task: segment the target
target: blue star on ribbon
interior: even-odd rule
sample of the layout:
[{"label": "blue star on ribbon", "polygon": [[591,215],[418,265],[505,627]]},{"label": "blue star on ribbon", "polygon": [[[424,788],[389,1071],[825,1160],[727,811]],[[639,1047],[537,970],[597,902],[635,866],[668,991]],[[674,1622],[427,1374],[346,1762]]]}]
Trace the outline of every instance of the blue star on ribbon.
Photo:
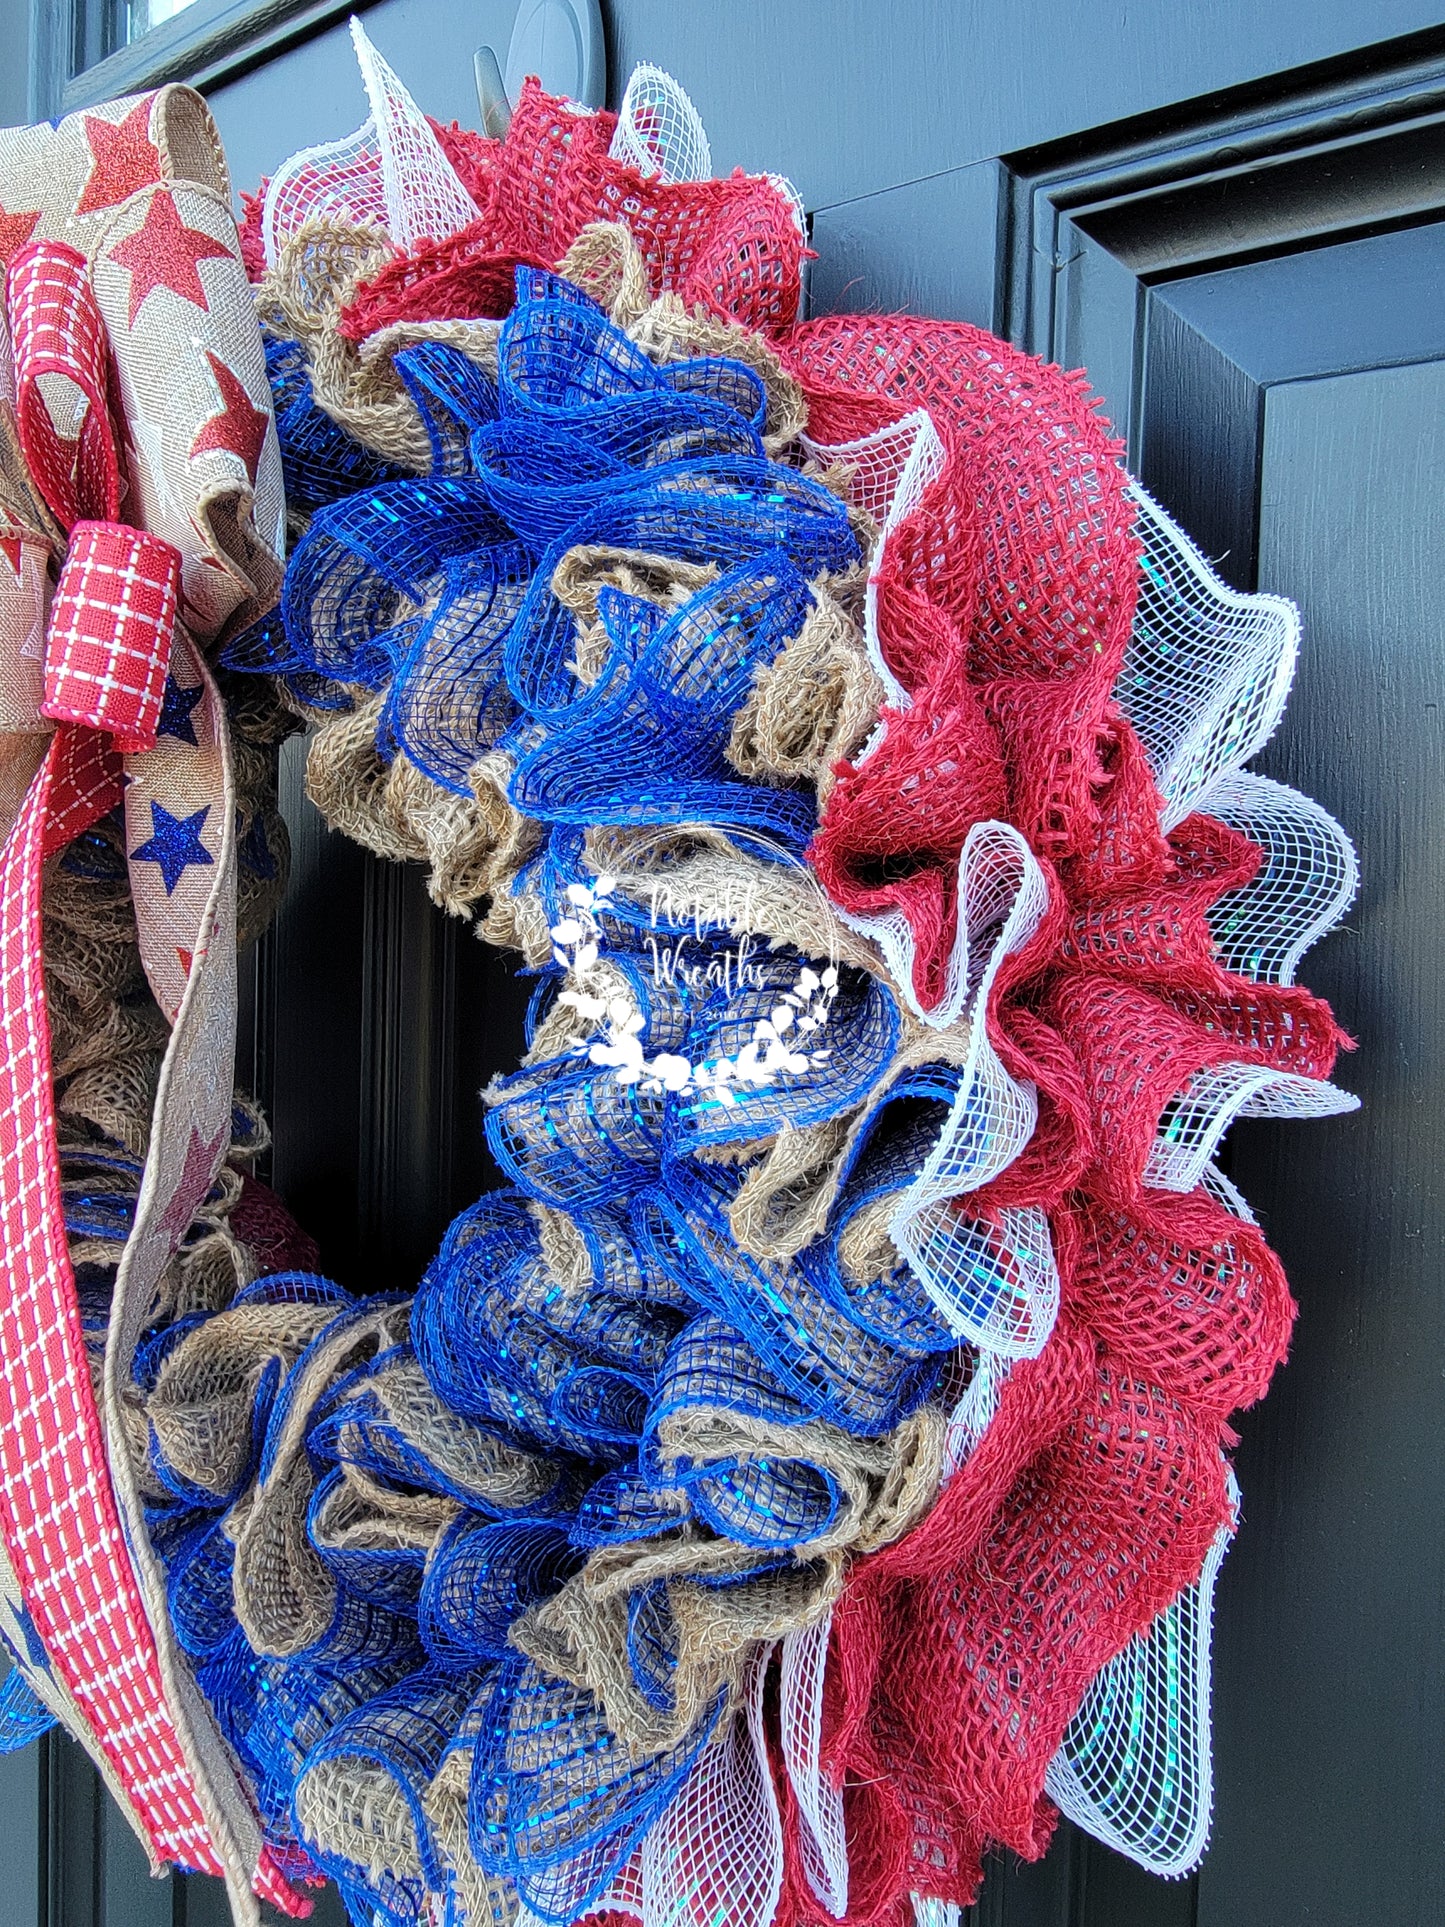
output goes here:
[{"label": "blue star on ribbon", "polygon": [[168,896],[172,893],[187,867],[213,864],[214,859],[201,841],[199,832],[209,813],[209,805],[182,819],[175,818],[159,803],[153,800],[150,805],[153,825],[153,835],[131,853],[131,861],[152,861],[159,866]]},{"label": "blue star on ribbon", "polygon": [[197,740],[191,714],[204,695],[204,684],[200,683],[188,688],[182,686],[171,676],[167,674],[161,712],[157,727],[157,736],[169,735],[196,747]]}]

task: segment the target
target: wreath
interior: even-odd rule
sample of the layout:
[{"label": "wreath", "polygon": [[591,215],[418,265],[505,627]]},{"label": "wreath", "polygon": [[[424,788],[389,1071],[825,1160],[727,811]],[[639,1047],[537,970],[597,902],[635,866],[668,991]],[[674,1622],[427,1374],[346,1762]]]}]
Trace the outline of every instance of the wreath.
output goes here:
[{"label": "wreath", "polygon": [[[223,1875],[239,1922],[334,1878],[356,1921],[490,1927],[612,1916],[750,1927],[930,1922],[974,1899],[989,1849],[1041,1855],[1059,1812],[1161,1874],[1195,1866],[1210,1823],[1209,1626],[1214,1577],[1237,1521],[1229,1416],[1264,1394],[1295,1312],[1281,1268],[1214,1154],[1234,1116],[1319,1116],[1354,1103],[1328,1080],[1343,1034],[1294,970],[1355,891],[1349,840],[1312,801],[1244,768],[1280,719],[1299,643],[1290,603],[1229,590],[1127,472],[1083,382],[969,326],[898,315],[796,320],[807,237],[797,195],[777,177],[712,178],[705,133],[674,82],[639,68],[617,117],[525,89],[503,139],[428,122],[353,22],[372,115],[354,137],[295,155],[231,221],[223,158],[202,102],[178,87],[1,136],[0,799],[10,830],[0,868],[1,1625],[16,1662],[0,1693],[0,1731],[16,1745],[58,1718],[88,1746],[153,1858]],[[267,1128],[233,1077],[236,957],[285,889],[275,750],[304,727],[309,792],[332,826],[384,858],[424,864],[431,895],[534,981],[522,1064],[484,1092],[486,1142],[504,1183],[459,1216],[414,1290],[354,1297],[251,1169]]]}]

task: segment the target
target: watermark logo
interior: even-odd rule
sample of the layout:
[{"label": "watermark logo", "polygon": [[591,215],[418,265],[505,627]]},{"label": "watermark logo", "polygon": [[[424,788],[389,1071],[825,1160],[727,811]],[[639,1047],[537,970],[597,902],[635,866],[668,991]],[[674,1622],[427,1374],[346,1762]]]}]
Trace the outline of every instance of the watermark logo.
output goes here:
[{"label": "watermark logo", "polygon": [[[755,1023],[752,1037],[736,1055],[695,1064],[679,1054],[664,1051],[649,1060],[641,1038],[645,1020],[630,997],[608,990],[601,968],[603,934],[598,915],[612,907],[617,879],[604,875],[591,884],[573,883],[565,891],[571,912],[551,927],[554,957],[571,975],[576,986],[562,992],[559,1000],[602,1031],[601,1037],[575,1047],[579,1056],[616,1072],[618,1081],[650,1091],[689,1094],[726,1105],[736,1104],[738,1087],[755,1089],[826,1064],[831,1052],[815,1042],[830,1017],[840,984],[835,963],[818,970],[804,964],[765,1017]],[[649,939],[657,981],[702,992],[721,987],[730,995],[741,988],[761,986],[766,979],[751,960],[752,942],[744,935],[734,950],[696,962],[687,956],[687,937],[663,945]]]}]

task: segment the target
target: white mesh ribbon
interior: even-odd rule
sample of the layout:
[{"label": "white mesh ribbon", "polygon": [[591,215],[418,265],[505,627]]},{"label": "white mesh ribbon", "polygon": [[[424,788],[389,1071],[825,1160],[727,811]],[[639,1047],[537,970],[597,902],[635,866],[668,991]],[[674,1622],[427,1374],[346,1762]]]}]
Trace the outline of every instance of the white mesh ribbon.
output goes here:
[{"label": "white mesh ribbon", "polygon": [[960,1927],[962,1911],[958,1904],[916,1894],[911,1895],[916,1927]]},{"label": "white mesh ribbon", "polygon": [[[673,77],[653,64],[641,63],[634,68],[625,91],[609,150],[611,159],[633,166],[644,176],[668,184],[699,182],[713,178],[713,162],[705,127],[690,97]],[[806,235],[806,209],[797,188],[785,176],[769,173],[765,177],[788,203],[800,235]]]},{"label": "white mesh ribbon", "polygon": [[1358,864],[1353,846],[1339,824],[1317,803],[1286,786],[1254,773],[1233,771],[1214,784],[1199,807],[1247,836],[1265,852],[1260,869],[1249,883],[1221,898],[1209,915],[1219,964],[1256,982],[1290,985],[1303,953],[1345,915],[1358,889]]},{"label": "white mesh ribbon", "polygon": [[1212,1761],[1210,1739],[1211,1637],[1213,1599],[1218,1570],[1237,1526],[1238,1488],[1229,1474],[1232,1517],[1215,1538],[1198,1581],[1188,1587],[1094,1679],[1047,1773],[1046,1789],[1064,1814],[1097,1838],[1153,1872],[1176,1879],[1191,1873],[1204,1855],[1212,1814]]},{"label": "white mesh ribbon", "polygon": [[667,72],[643,62],[634,68],[627,85],[608,152],[613,160],[635,167],[642,175],[669,184],[704,181],[712,176],[711,148],[701,118],[687,93]]},{"label": "white mesh ribbon", "polygon": [[[1295,791],[1239,767],[1265,743],[1281,717],[1299,649],[1299,621],[1293,605],[1277,597],[1228,590],[1173,521],[1136,486],[1143,555],[1140,599],[1131,641],[1115,694],[1145,745],[1163,800],[1161,821],[1169,829],[1197,809],[1248,835],[1265,853],[1252,882],[1222,897],[1209,914],[1218,962],[1253,983],[1290,985],[1304,951],[1343,917],[1357,889],[1358,869],[1351,841],[1323,808]],[[1092,1684],[1048,1773],[1048,1792],[1077,1825],[1149,1869],[1172,1877],[1188,1874],[1203,1856],[1210,1822],[1209,1638],[1214,1580],[1235,1526],[1233,1521],[1216,1539],[1201,1574]],[[1198,1071],[1165,1109],[1144,1175],[1147,1186],[1188,1193],[1200,1185],[1237,1218],[1254,1223],[1247,1201],[1210,1161],[1235,1117],[1305,1118],[1354,1110],[1359,1100],[1334,1085],[1241,1061]]]},{"label": "white mesh ribbon", "polygon": [[1143,742],[1164,803],[1162,819],[1166,831],[1181,823],[1225,772],[1237,770],[1267,742],[1282,715],[1298,655],[1300,628],[1296,606],[1277,595],[1236,593],[1220,580],[1194,544],[1138,484],[1131,486],[1143,546],[1139,596],[1131,640],[1113,693]]},{"label": "white mesh ribbon", "polygon": [[981,1440],[997,1412],[1003,1387],[1012,1368],[1013,1361],[981,1349],[973,1356],[967,1386],[952,1406],[945,1435],[943,1473],[945,1480],[964,1463]]},{"label": "white mesh ribbon", "polygon": [[477,219],[479,210],[450,164],[424,114],[366,34],[358,19],[351,19],[351,35],[372,113],[353,135],[302,150],[284,163],[270,179],[263,199],[262,236],[267,264],[274,265],[285,243],[305,221],[326,217],[352,225],[380,228],[402,249],[410,249],[423,239],[444,240]]},{"label": "white mesh ribbon", "polygon": [[1027,1145],[1037,1122],[1037,1093],[1008,1075],[989,1039],[986,1017],[990,989],[1005,958],[1028,942],[1047,906],[1047,885],[1021,833],[1004,823],[983,822],[970,829],[960,861],[958,924],[943,1012],[970,1019],[969,1046],[957,1096],[919,1176],[904,1194],[889,1225],[890,1235],[954,1331],[974,1346],[1003,1358],[1035,1357],[1049,1337],[1057,1312],[1059,1286],[1046,1217],[1036,1208],[1007,1209],[993,1222],[969,1219],[954,1202],[1002,1173]]},{"label": "white mesh ribbon", "polygon": [[801,1858],[806,1878],[819,1902],[833,1918],[842,1920],[848,1905],[848,1867],[847,1838],[842,1794],[821,1771],[824,1678],[832,1620],[832,1610],[817,1624],[786,1636],[781,1645],[780,1690],[781,1733],[784,1762],[798,1810]]},{"label": "white mesh ribbon", "polygon": [[[871,563],[866,599],[865,638],[869,658],[883,685],[888,706],[905,711],[912,701],[883,656],[877,625],[877,583],[890,537],[917,507],[927,487],[939,476],[944,462],[944,447],[928,413],[919,408],[867,436],[847,443],[826,445],[801,437],[806,452],[823,465],[838,464],[850,472],[849,497],[880,526]],[[857,759],[862,762],[880,739],[877,733]]]},{"label": "white mesh ribbon", "polygon": [[722,1739],[706,1747],[677,1795],[648,1832],[642,1847],[642,1927],[671,1927],[726,1919],[729,1927],[771,1927],[784,1880],[782,1827],[767,1749],[763,1710],[765,1677],[775,1648],[767,1641],[753,1651],[744,1684],[745,1718],[734,1719]]},{"label": "white mesh ribbon", "polygon": [[1229,1126],[1238,1117],[1305,1119],[1345,1113],[1360,1107],[1358,1097],[1330,1083],[1281,1072],[1246,1062],[1231,1062],[1199,1070],[1164,1110],[1144,1174],[1144,1183],[1150,1187],[1180,1192],[1192,1192],[1203,1180],[1205,1171]]},{"label": "white mesh ribbon", "polygon": [[[1023,835],[1008,823],[986,821],[971,828],[960,857],[957,925],[939,1004],[925,1010],[914,990],[915,939],[904,914],[841,916],[878,945],[900,994],[923,1023],[942,1030],[968,1019],[971,1041],[956,1098],[929,1158],[895,1210],[889,1233],[954,1332],[998,1361],[1038,1355],[1057,1316],[1059,1283],[1046,1216],[1035,1208],[1005,1210],[994,1223],[971,1219],[952,1202],[1003,1172],[1028,1143],[1037,1122],[1037,1094],[1008,1075],[989,1040],[985,1017],[990,989],[1005,958],[1028,942],[1048,906],[1047,882]],[[917,410],[867,437],[841,445],[808,444],[814,458],[850,470],[850,495],[879,525],[865,603],[865,644],[891,708],[904,712],[912,703],[884,656],[878,627],[877,584],[890,541],[943,468],[944,448],[927,411]],[[857,761],[874,752],[887,726],[882,722]]]},{"label": "white mesh ribbon", "polygon": [[627,1913],[647,1927],[702,1927],[703,1923],[726,1920],[729,1927],[771,1927],[784,1880],[782,1823],[769,1761],[764,1720],[764,1690],[776,1643],[760,1642],[750,1656],[743,1689],[744,1708],[703,1751],[685,1781],[603,1895],[580,1913],[570,1913],[564,1901],[572,1878],[565,1863],[556,1873],[557,1908],[541,1915],[524,1905],[519,1908],[513,1927],[547,1927],[547,1918],[571,1918],[577,1923],[608,1913]]}]

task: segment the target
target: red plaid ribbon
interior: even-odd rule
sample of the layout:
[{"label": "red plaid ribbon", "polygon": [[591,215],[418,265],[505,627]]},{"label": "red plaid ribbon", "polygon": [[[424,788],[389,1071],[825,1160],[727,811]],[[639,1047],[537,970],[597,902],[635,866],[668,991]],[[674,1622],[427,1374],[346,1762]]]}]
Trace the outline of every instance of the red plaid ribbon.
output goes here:
[{"label": "red plaid ribbon", "polygon": [[17,252],[9,272],[7,301],[16,365],[18,429],[26,462],[50,509],[72,534],[66,561],[53,603],[46,651],[43,716],[110,732],[121,751],[137,754],[155,747],[180,589],[180,557],[170,543],[120,523],[120,458],[110,402],[109,346],[83,256],[64,244],[40,240]]},{"label": "red plaid ribbon", "polygon": [[155,747],[180,586],[180,558],[174,547],[158,537],[108,522],[80,522],[74,526],[52,610],[45,660],[43,715],[111,732],[117,750],[140,754]]}]

